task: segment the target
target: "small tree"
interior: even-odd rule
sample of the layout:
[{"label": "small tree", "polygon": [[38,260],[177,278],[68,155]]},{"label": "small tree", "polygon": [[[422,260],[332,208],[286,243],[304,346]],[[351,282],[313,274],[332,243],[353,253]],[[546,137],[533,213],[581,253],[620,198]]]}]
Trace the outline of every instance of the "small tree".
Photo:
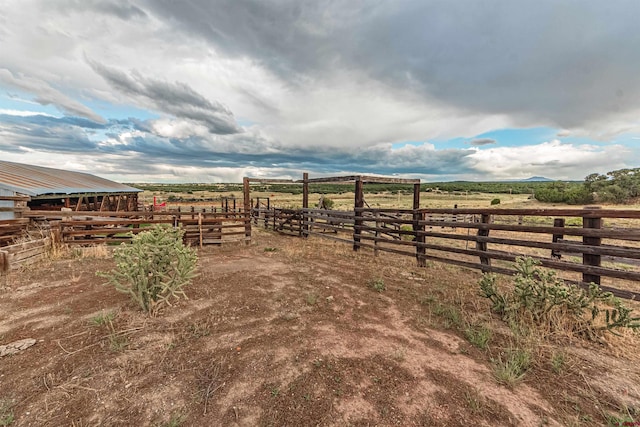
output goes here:
[{"label": "small tree", "polygon": [[182,297],[187,298],[182,288],[189,284],[193,278],[197,260],[196,250],[185,246],[182,242],[183,230],[160,225],[156,225],[148,230],[133,236],[131,245],[123,244],[114,251],[114,258],[116,262],[116,268],[107,272],[97,272],[99,276],[107,279],[109,284],[113,285],[118,291],[129,294],[134,301],[145,311],[153,316],[165,305],[169,305],[172,297],[178,299]]}]

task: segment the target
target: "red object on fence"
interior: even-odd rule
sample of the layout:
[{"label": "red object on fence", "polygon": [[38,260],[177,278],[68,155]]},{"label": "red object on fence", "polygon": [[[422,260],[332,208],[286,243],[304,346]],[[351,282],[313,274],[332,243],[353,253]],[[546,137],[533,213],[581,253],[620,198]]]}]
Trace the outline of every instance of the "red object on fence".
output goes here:
[{"label": "red object on fence", "polygon": [[153,201],[153,209],[154,211],[165,210],[166,208],[166,202],[165,202],[158,204],[156,201],[156,196],[154,196]]}]

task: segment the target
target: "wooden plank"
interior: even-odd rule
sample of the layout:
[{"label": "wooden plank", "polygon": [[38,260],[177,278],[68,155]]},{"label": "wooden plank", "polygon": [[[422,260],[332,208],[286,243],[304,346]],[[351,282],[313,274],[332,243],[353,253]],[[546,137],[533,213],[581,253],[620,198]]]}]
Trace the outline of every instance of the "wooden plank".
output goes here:
[{"label": "wooden plank", "polygon": [[[588,209],[544,208],[538,208],[534,209],[530,208],[523,209],[503,208],[426,208],[419,210],[426,214],[453,214],[476,215],[487,214],[497,216],[536,216],[553,218],[554,217],[581,217],[597,215],[599,217],[606,218],[640,219],[640,210],[634,209],[598,209],[592,208]],[[365,208],[354,209],[358,213],[368,212],[373,215],[375,212],[386,213],[411,213],[414,211],[410,209],[380,208]]]},{"label": "wooden plank", "polygon": [[31,240],[33,241],[24,242],[9,246],[3,248],[3,250],[9,253],[17,252],[29,249],[40,246],[45,246],[50,244],[50,238],[41,238],[43,239]]},{"label": "wooden plank", "polygon": [[299,181],[295,181],[290,179],[280,179],[258,178],[253,178],[249,177],[251,178],[246,178],[248,179],[250,183],[256,183],[277,184],[282,184],[299,183]]},{"label": "wooden plank", "polygon": [[[596,216],[590,217],[584,217],[583,222],[583,227],[586,229],[602,229],[602,218]],[[583,264],[589,266],[594,266],[599,267],[601,264],[601,255],[597,254],[593,254],[583,253]],[[592,282],[600,285],[601,281],[600,275],[590,272],[583,272],[583,282],[590,283]],[[583,236],[583,246],[601,246],[601,238],[597,237]]]},{"label": "wooden plank", "polygon": [[47,247],[43,245],[34,247],[28,249],[15,252],[8,252],[8,258],[10,265],[14,265],[21,262],[26,259],[42,255],[46,253]]},{"label": "wooden plank", "polygon": [[420,179],[406,179],[393,177],[379,176],[355,175],[348,176],[313,178],[308,180],[309,183],[331,183],[352,182],[361,181],[364,183],[383,183],[390,184],[394,183],[405,184],[411,184],[420,183]]},{"label": "wooden plank", "polygon": [[117,237],[109,238],[105,237],[105,238],[81,239],[65,241],[65,243],[70,245],[77,244],[95,244],[122,243],[130,243],[132,238],[126,237]]},{"label": "wooden plank", "polygon": [[89,236],[93,235],[97,236],[106,235],[127,234],[128,233],[137,234],[144,231],[148,231],[148,227],[144,227],[140,228],[96,228],[75,230],[63,229],[62,234],[64,236],[79,236],[84,235]]},{"label": "wooden plank", "polygon": [[0,195],[0,201],[30,201],[32,197],[28,196],[20,196],[16,195],[12,196],[4,196]]},{"label": "wooden plank", "polygon": [[149,224],[172,224],[172,221],[169,219],[158,220],[150,219],[133,219],[129,220],[125,219],[114,218],[110,220],[71,220],[65,219],[61,221],[61,225],[70,227],[87,226],[87,225],[94,226],[107,226],[111,225],[124,226],[130,226]]}]

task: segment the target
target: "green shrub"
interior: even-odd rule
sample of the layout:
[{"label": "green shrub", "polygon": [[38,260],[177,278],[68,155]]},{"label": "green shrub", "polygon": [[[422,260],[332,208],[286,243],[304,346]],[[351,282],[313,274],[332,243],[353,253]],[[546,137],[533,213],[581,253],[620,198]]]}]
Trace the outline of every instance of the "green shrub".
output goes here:
[{"label": "green shrub", "polygon": [[383,292],[386,288],[383,278],[382,280],[380,277],[369,282],[369,286],[374,290],[378,292]]},{"label": "green shrub", "polygon": [[320,206],[321,209],[332,210],[334,206],[334,200],[331,199],[327,197],[323,197],[322,202],[322,206]]},{"label": "green shrub", "polygon": [[489,299],[492,304],[491,309],[511,324],[524,324],[531,322],[536,325],[548,327],[552,331],[564,330],[593,339],[602,332],[623,328],[640,329],[640,317],[633,317],[631,309],[623,305],[622,301],[609,292],[605,292],[592,282],[587,290],[570,284],[565,284],[562,279],[556,277],[555,272],[541,269],[537,260],[519,257],[516,262],[516,274],[512,290],[505,292],[500,291],[496,284],[496,276],[492,274],[485,274],[479,283],[481,296]]},{"label": "green shrub", "polygon": [[157,225],[134,236],[130,245],[123,244],[114,251],[114,258],[116,262],[116,268],[107,272],[98,272],[99,276],[106,278],[118,291],[129,294],[134,301],[145,311],[154,315],[165,305],[170,305],[170,298],[187,298],[182,288],[190,283],[193,277],[197,261],[196,250],[185,246],[182,242],[183,231],[180,229]]},{"label": "green shrub", "polygon": [[493,206],[493,205],[497,205],[501,203],[501,200],[499,198],[495,198],[491,200],[490,204]]}]

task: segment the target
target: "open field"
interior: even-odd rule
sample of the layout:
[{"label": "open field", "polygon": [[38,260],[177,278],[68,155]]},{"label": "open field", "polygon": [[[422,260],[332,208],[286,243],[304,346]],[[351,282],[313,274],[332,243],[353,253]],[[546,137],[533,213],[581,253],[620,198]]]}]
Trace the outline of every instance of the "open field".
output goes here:
[{"label": "open field", "polygon": [[[462,193],[440,194],[428,192],[421,192],[421,207],[452,208],[456,203],[460,207],[488,207],[494,198],[498,198],[502,201],[500,206],[517,207],[550,206],[528,199],[529,195],[523,194],[494,194],[484,193],[466,194]],[[153,203],[153,196],[157,197],[158,202],[167,201],[170,196],[184,199],[184,202],[166,202],[170,207],[199,205],[208,206],[220,206],[220,199],[226,197],[231,198],[235,197],[240,206],[242,202],[242,192],[227,192],[195,191],[191,193],[169,193],[144,191],[139,198],[146,205]],[[371,207],[392,208],[411,208],[413,197],[411,192],[394,194],[390,192],[376,193],[367,193],[365,185],[365,200]],[[302,208],[302,195],[289,193],[251,191],[251,198],[255,200],[260,197],[264,202],[269,197],[272,205],[284,208]],[[328,194],[314,193],[312,188],[309,197],[310,206],[317,204],[321,195],[334,201],[334,210],[353,210],[354,196],[352,186],[345,186],[345,192]]]},{"label": "open field", "polygon": [[[12,426],[105,425],[194,426],[207,425],[250,426],[346,425],[361,426],[575,425],[617,425],[637,419],[640,402],[640,337],[629,332],[592,342],[566,336],[519,335],[489,313],[489,303],[477,296],[479,273],[438,263],[416,268],[414,259],[387,254],[374,258],[369,250],[355,253],[346,245],[315,238],[304,240],[255,229],[252,244],[205,248],[200,251],[199,276],[186,290],[190,299],[170,307],[153,319],[142,314],[125,296],[104,285],[94,272],[114,267],[107,251],[91,250],[62,254],[27,270],[9,273],[0,293],[0,344],[33,337],[37,343],[19,354],[0,358],[0,418],[12,416]],[[502,369],[513,354],[522,355],[527,362],[521,380],[508,381]]]}]

